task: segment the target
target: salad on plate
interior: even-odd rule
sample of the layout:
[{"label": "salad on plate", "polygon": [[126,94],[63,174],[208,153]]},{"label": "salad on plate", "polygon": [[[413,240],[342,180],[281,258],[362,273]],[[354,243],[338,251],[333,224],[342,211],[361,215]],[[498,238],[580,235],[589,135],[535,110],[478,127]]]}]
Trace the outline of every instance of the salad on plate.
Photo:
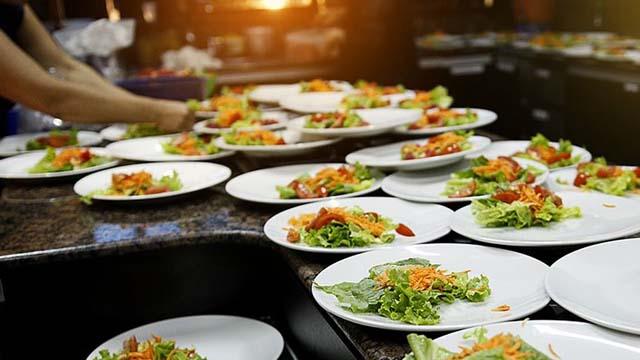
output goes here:
[{"label": "salad on plate", "polygon": [[343,308],[353,313],[366,314],[376,314],[393,320],[416,325],[434,325],[440,323],[439,306],[443,304],[451,304],[457,301],[465,301],[475,303],[484,302],[491,294],[488,277],[482,275],[474,277],[470,276],[468,269],[462,269],[458,272],[450,272],[424,258],[409,258],[395,262],[382,264],[369,268],[369,276],[357,282],[345,282],[332,285],[325,285],[313,284],[320,290],[337,298]]},{"label": "salad on plate", "polygon": [[157,125],[150,123],[139,123],[133,124],[128,125],[122,139],[131,139],[145,137],[155,136],[162,135],[166,134],[166,132],[159,129]]},{"label": "salad on plate", "polygon": [[48,147],[43,158],[27,171],[32,174],[59,172],[77,170],[102,165],[111,161],[111,157],[102,156],[92,153],[90,149],[86,148],[66,148],[57,153],[53,147]]},{"label": "salad on plate", "polygon": [[513,227],[518,229],[536,226],[547,226],[552,223],[571,218],[578,218],[582,216],[580,207],[564,207],[562,199],[551,191],[541,186],[534,187],[524,184],[518,184],[508,189],[500,190],[487,199],[473,200],[471,209],[477,223],[486,227]]},{"label": "salad on plate", "polygon": [[420,108],[424,109],[437,108],[445,109],[450,107],[453,102],[453,98],[449,96],[447,88],[441,86],[437,86],[429,91],[418,91],[413,99],[407,99],[400,102],[399,106],[402,108]]},{"label": "salad on plate", "polygon": [[468,150],[472,147],[468,140],[473,134],[472,130],[468,132],[461,131],[457,132],[448,132],[438,135],[430,137],[425,144],[416,144],[412,143],[403,145],[401,149],[401,160],[409,160],[426,158],[450,154]]},{"label": "salad on plate", "polygon": [[51,130],[48,135],[35,138],[28,140],[25,146],[26,150],[32,151],[35,150],[43,150],[50,147],[53,148],[57,148],[69,146],[78,145],[77,130],[73,129],[69,130]]},{"label": "salad on plate", "polygon": [[475,123],[478,119],[478,114],[470,109],[466,109],[464,112],[457,110],[442,109],[438,108],[431,110],[425,110],[421,118],[408,126],[408,130],[418,130],[428,128],[443,127],[465,125]]},{"label": "salad on plate", "polygon": [[330,167],[323,168],[313,175],[308,174],[304,174],[295,179],[285,186],[277,186],[276,188],[280,195],[280,199],[302,199],[321,198],[352,193],[364,190],[371,187],[376,181],[374,172],[363,165],[357,163],[354,165],[343,165],[338,168]]},{"label": "salad on plate", "polygon": [[219,111],[216,117],[210,120],[206,123],[206,127],[214,129],[223,129],[227,128],[234,129],[272,125],[278,123],[278,120],[272,119],[262,119],[262,112],[249,108],[226,108]]},{"label": "salad on plate", "polygon": [[302,93],[309,92],[329,92],[338,91],[341,89],[333,85],[331,81],[320,79],[314,79],[310,81],[303,81],[299,83],[301,91]]},{"label": "salad on plate", "polygon": [[202,155],[209,155],[218,153],[220,150],[215,144],[215,137],[207,134],[196,134],[188,132],[185,132],[172,138],[166,142],[162,143],[162,147],[165,153],[170,154],[193,156]]},{"label": "salad on plate", "polygon": [[461,198],[473,196],[490,195],[501,189],[505,189],[516,183],[530,184],[535,182],[537,176],[545,172],[540,169],[530,166],[524,168],[511,157],[501,156],[495,159],[490,160],[483,156],[471,160],[471,167],[451,174],[451,179],[447,182],[443,194],[451,198]]},{"label": "salad on plate", "polygon": [[361,118],[355,111],[339,111],[338,112],[326,113],[320,113],[309,115],[306,119],[304,126],[305,128],[320,129],[348,128],[368,126],[370,124]]},{"label": "salad on plate", "polygon": [[354,94],[350,94],[346,96],[341,100],[340,107],[345,110],[378,108],[390,106],[391,102],[380,95],[375,93],[364,93],[360,94],[356,93]]},{"label": "salad on plate", "polygon": [[381,86],[374,82],[370,82],[363,80],[358,80],[354,85],[355,88],[364,94],[377,95],[389,95],[400,94],[405,93],[406,89],[403,85],[389,86]]},{"label": "salad on plate", "polygon": [[598,191],[607,194],[621,196],[629,194],[640,194],[640,168],[624,168],[620,166],[608,165],[605,158],[601,157],[591,162],[579,164],[577,168],[577,175],[573,181],[573,185],[580,188]]},{"label": "salad on plate", "polygon": [[124,173],[113,173],[111,176],[111,185],[106,189],[101,189],[94,191],[87,195],[82,197],[83,202],[90,204],[93,197],[97,195],[118,196],[130,196],[151,195],[181,190],[183,185],[176,171],[169,175],[162,176],[160,179],[154,179],[151,173],[144,171],[139,171],[130,174]]},{"label": "salad on plate", "polygon": [[226,143],[231,145],[252,146],[286,145],[286,142],[282,137],[275,132],[266,130],[253,130],[251,131],[239,131],[230,133],[226,133],[222,135]]},{"label": "salad on plate", "polygon": [[574,165],[580,161],[581,156],[572,156],[573,146],[569,140],[560,139],[558,149],[551,145],[549,140],[543,135],[539,133],[532,138],[528,146],[524,151],[517,152],[512,156],[524,158],[541,162],[545,164],[551,169]]},{"label": "salad on plate", "polygon": [[351,208],[339,207],[323,207],[316,213],[308,213],[292,217],[289,221],[289,227],[287,231],[287,241],[294,243],[302,242],[310,246],[330,248],[345,247],[361,247],[391,243],[395,238],[395,233],[409,237],[416,236],[410,228],[402,224],[396,224],[390,219],[374,212],[366,212],[359,207],[355,206]]},{"label": "salad on plate", "polygon": [[92,360],[207,360],[206,358],[198,354],[194,348],[181,348],[176,345],[175,341],[164,339],[158,336],[153,336],[146,341],[140,342],[133,336],[125,341],[121,350],[113,353],[106,349],[100,350],[99,355]]}]

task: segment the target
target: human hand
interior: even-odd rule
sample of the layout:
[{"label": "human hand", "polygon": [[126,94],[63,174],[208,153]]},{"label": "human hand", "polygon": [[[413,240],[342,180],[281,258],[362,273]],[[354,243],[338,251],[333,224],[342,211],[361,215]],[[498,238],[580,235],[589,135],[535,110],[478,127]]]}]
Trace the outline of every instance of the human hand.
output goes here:
[{"label": "human hand", "polygon": [[189,110],[186,104],[181,102],[164,100],[158,100],[158,114],[155,122],[161,130],[171,133],[191,130],[195,119],[193,111]]}]

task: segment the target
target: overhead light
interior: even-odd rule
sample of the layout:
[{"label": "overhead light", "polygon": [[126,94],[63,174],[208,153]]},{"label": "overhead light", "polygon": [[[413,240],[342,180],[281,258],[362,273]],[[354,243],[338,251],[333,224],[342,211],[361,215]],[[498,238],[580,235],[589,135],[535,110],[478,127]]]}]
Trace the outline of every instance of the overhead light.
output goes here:
[{"label": "overhead light", "polygon": [[282,9],[286,6],[287,6],[288,1],[286,0],[262,0],[263,5],[262,3],[263,8],[270,10],[277,10]]}]

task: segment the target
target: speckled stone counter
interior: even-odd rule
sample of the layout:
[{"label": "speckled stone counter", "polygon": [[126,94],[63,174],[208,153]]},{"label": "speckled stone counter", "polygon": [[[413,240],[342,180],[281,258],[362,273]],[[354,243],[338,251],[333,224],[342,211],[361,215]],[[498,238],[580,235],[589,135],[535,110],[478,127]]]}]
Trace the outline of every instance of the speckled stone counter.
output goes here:
[{"label": "speckled stone counter", "polygon": [[[286,208],[256,204],[237,200],[226,194],[222,185],[177,200],[144,204],[110,205],[97,203],[91,206],[81,203],[72,191],[73,180],[60,183],[4,183],[0,200],[0,267],[14,268],[38,262],[56,262],[158,249],[196,244],[237,243],[269,247],[278,252],[309,290],[316,275],[328,265],[342,257],[307,254],[276,247],[262,234],[262,226],[270,216]],[[354,351],[366,359],[401,359],[408,349],[404,333],[365,328],[330,316],[330,320],[342,339]],[[351,149],[398,139],[376,139],[368,143],[356,141],[300,158],[281,160],[276,163],[237,155],[224,163],[232,168],[234,175],[254,169],[291,163],[326,161],[342,161],[345,152]],[[550,263],[572,249],[548,250],[542,253],[535,249],[522,251]],[[531,318],[572,318],[564,310],[552,304]],[[451,233],[438,242],[470,242]],[[379,190],[371,196],[385,196]]]}]

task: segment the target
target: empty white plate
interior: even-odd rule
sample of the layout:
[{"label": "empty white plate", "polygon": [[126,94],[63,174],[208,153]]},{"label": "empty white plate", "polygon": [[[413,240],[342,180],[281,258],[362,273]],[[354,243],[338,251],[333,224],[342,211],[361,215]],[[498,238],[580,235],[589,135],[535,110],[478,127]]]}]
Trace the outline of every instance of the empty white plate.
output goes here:
[{"label": "empty white plate", "polygon": [[[29,169],[36,165],[46,154],[46,150],[41,150],[27,153],[6,158],[0,160],[0,178],[7,179],[33,179],[54,178],[74,176],[93,172],[115,166],[119,162],[116,158],[104,164],[92,167],[81,169],[66,171],[43,173],[30,173]],[[93,154],[101,156],[112,156],[103,148],[88,148]]]},{"label": "empty white plate", "polygon": [[353,164],[359,162],[364,165],[380,168],[387,170],[414,171],[439,167],[451,164],[462,160],[465,156],[478,152],[488,146],[492,142],[489,138],[478,136],[472,136],[468,140],[471,145],[471,149],[455,153],[419,159],[405,160],[401,159],[401,149],[406,144],[424,144],[428,139],[418,139],[406,141],[380,146],[367,148],[353,152],[347,155],[346,162]]},{"label": "empty white plate", "polygon": [[[520,337],[532,346],[552,359],[575,360],[600,359],[633,360],[640,358],[640,338],[616,332],[590,324],[581,322],[544,320],[531,320],[527,321],[508,322],[489,325],[485,326],[489,337],[502,333],[510,333]],[[474,344],[473,340],[464,339],[464,335],[474,329],[466,329],[440,337],[435,340],[437,344],[451,351],[458,352],[461,346],[468,347]]]},{"label": "empty white plate", "polygon": [[282,353],[284,346],[284,341],[279,331],[267,324],[256,320],[235,316],[213,315],[204,315],[176,318],[157,322],[138,327],[118,335],[97,347],[86,359],[92,360],[99,355],[99,350],[106,349],[113,353],[121,350],[124,341],[134,336],[141,342],[153,336],[158,336],[168,340],[175,340],[177,347],[186,348],[194,348],[199,355],[214,360],[276,360]]},{"label": "empty white plate", "polygon": [[[277,104],[286,97],[301,93],[301,87],[299,83],[297,84],[272,84],[256,86],[249,94],[249,99],[256,102],[272,104]],[[343,81],[331,81],[331,84],[342,91],[347,91],[352,90],[352,86],[348,83]]]},{"label": "empty white plate", "polygon": [[169,142],[176,136],[181,135],[170,135],[168,136],[159,136],[139,138],[119,141],[109,144],[107,148],[113,156],[124,159],[136,161],[147,161],[151,162],[162,161],[204,161],[217,159],[233,155],[235,152],[221,150],[220,152],[208,155],[182,155],[165,153],[162,144]]},{"label": "empty white plate", "polygon": [[164,162],[160,163],[146,163],[133,165],[123,166],[101,171],[84,177],[74,184],[74,191],[81,196],[86,196],[96,191],[108,189],[111,185],[112,181],[112,174],[119,173],[124,173],[128,174],[145,170],[153,175],[154,180],[166,175],[172,175],[173,171],[176,171],[183,186],[180,190],[147,195],[126,196],[106,195],[95,195],[91,198],[98,200],[119,201],[137,201],[176,196],[197,191],[214,186],[228,179],[231,174],[231,170],[227,167],[218,164],[197,162]]},{"label": "empty white plate", "polygon": [[565,207],[579,206],[583,214],[581,218],[573,218],[551,224],[546,227],[534,227],[519,229],[508,227],[490,228],[477,224],[471,210],[471,205],[459,209],[454,215],[452,225],[454,231],[469,238],[479,241],[494,244],[512,246],[558,246],[584,244],[620,238],[640,232],[640,214],[637,201],[618,197],[594,193],[585,193],[566,191],[557,193],[562,199]]},{"label": "empty white plate", "polygon": [[[510,156],[518,152],[524,152],[531,142],[529,141],[495,141],[488,147],[482,151],[480,155],[484,155],[488,157],[506,156]],[[583,148],[573,145],[572,156],[580,156],[580,162],[586,162],[590,161],[592,157],[589,151]],[[552,172],[560,169],[577,167],[577,163],[566,167],[550,168],[551,173]],[[558,148],[559,144],[555,142],[550,142],[551,146]]]},{"label": "empty white plate", "polygon": [[578,316],[594,323],[617,330],[640,335],[640,312],[637,307],[640,302],[640,283],[638,279],[640,272],[640,263],[637,258],[640,253],[640,239],[625,239],[586,247],[571,253],[561,258],[552,265],[546,280],[546,288],[551,297],[561,306]]},{"label": "empty white plate", "polygon": [[261,203],[274,204],[300,204],[331,199],[336,199],[354,197],[370,193],[379,189],[382,183],[383,176],[378,177],[370,188],[357,192],[324,198],[310,199],[281,199],[275,186],[286,186],[301,175],[308,174],[312,176],[325,167],[332,167],[337,168],[345,164],[337,163],[322,163],[320,164],[308,164],[284,166],[257,170],[242,174],[230,180],[226,185],[225,189],[229,195],[243,200]]},{"label": "empty white plate", "polygon": [[[264,227],[266,236],[277,244],[285,247],[308,252],[327,253],[356,253],[376,249],[407,246],[432,241],[442,237],[449,233],[450,218],[454,211],[443,206],[418,204],[398,199],[386,197],[362,197],[364,198],[337,199],[303,205],[292,208],[279,213],[268,220]],[[294,243],[287,241],[287,231],[289,219],[308,213],[317,213],[322,207],[345,207],[350,208],[358,205],[365,212],[372,211],[389,218],[396,224],[403,224],[409,227],[414,233],[415,237],[409,237],[398,234],[393,242],[387,244],[364,247],[355,247],[327,248],[310,246],[302,242]]]},{"label": "empty white plate", "polygon": [[[276,120],[278,122],[270,125],[259,126],[259,128],[266,130],[271,130],[283,128],[287,125],[288,115],[284,112],[273,111],[275,112],[263,112],[261,118],[264,119]],[[204,120],[206,121],[201,121],[194,124],[193,128],[196,132],[200,133],[215,134],[219,134],[225,132],[230,132],[237,129],[231,128],[211,128],[206,126],[209,120]],[[258,126],[253,126],[250,128],[257,127]]]},{"label": "empty white plate", "polygon": [[[469,168],[471,165],[469,159],[445,168],[441,168],[416,172],[397,172],[385,178],[382,186],[383,190],[390,195],[410,201],[443,203],[458,202],[464,202],[489,197],[489,195],[484,195],[461,198],[451,198],[442,194],[445,189],[447,183],[451,178],[452,173]],[[545,182],[549,173],[548,169],[539,162],[524,159],[514,158],[524,169],[530,166],[542,171],[543,173],[537,177],[533,185],[539,185]]]},{"label": "empty white plate", "polygon": [[[0,157],[3,157],[15,155],[30,151],[26,149],[26,143],[32,139],[49,135],[49,132],[43,132],[41,133],[31,133],[7,136],[0,139]],[[86,147],[96,145],[102,142],[102,138],[99,133],[88,131],[78,131],[77,136],[78,144],[72,146]]]},{"label": "empty white plate", "polygon": [[354,111],[370,125],[347,128],[329,128],[325,129],[307,128],[304,127],[309,115],[300,117],[292,120],[289,124],[289,128],[308,134],[330,137],[361,137],[377,135],[390,131],[398,126],[410,123],[419,119],[421,115],[421,111],[417,109],[378,108],[380,109],[363,109]]},{"label": "empty white plate", "polygon": [[[315,278],[314,282],[321,285],[329,285],[345,282],[357,282],[369,275],[369,269],[373,266],[410,258],[424,258],[449,271],[461,271],[470,270],[470,276],[487,275],[492,292],[485,302],[475,303],[461,301],[440,305],[441,323],[436,325],[414,325],[392,320],[376,314],[355,314],[341,307],[337,299],[313,286],[312,293],[314,298],[320,306],[332,314],[349,321],[362,325],[389,330],[418,332],[449,331],[522,318],[537,311],[545,306],[550,301],[544,289],[544,279],[549,267],[538,260],[522,254],[502,249],[468,244],[426,244],[399,248],[384,249],[367,252],[346,258],[331,265],[324,270]],[[491,311],[501,305],[508,305],[511,310],[503,312]]]},{"label": "empty white plate", "polygon": [[[591,191],[596,192],[598,191],[579,187],[572,185],[578,172],[576,168],[569,168],[555,171],[551,173],[547,181],[549,188],[555,191],[574,191],[589,192]],[[630,199],[640,200],[640,194],[638,193],[629,192],[623,196]],[[621,166],[625,170],[633,170],[637,167],[631,166]]]},{"label": "empty white plate", "polygon": [[[497,119],[497,115],[495,112],[483,109],[474,108],[470,108],[470,110],[478,115],[478,119],[474,122],[469,124],[450,126],[435,127],[413,130],[408,129],[407,126],[400,127],[395,131],[398,133],[408,135],[424,135],[437,134],[450,131],[454,131],[474,129],[488,125],[492,123]],[[451,110],[457,111],[462,113],[466,112],[467,108],[452,108]],[[427,111],[438,111],[433,109]]]},{"label": "empty white plate", "polygon": [[266,157],[271,156],[296,155],[303,154],[318,148],[333,144],[341,140],[340,138],[329,139],[306,135],[296,131],[288,130],[275,132],[282,137],[285,142],[283,145],[238,145],[228,144],[223,137],[216,139],[216,145],[223,149],[243,152],[249,155]]},{"label": "empty white plate", "polygon": [[332,112],[337,111],[340,107],[341,100],[349,93],[345,92],[311,92],[309,93],[301,93],[294,95],[287,96],[280,100],[280,106],[285,109],[299,113],[306,114]]}]

